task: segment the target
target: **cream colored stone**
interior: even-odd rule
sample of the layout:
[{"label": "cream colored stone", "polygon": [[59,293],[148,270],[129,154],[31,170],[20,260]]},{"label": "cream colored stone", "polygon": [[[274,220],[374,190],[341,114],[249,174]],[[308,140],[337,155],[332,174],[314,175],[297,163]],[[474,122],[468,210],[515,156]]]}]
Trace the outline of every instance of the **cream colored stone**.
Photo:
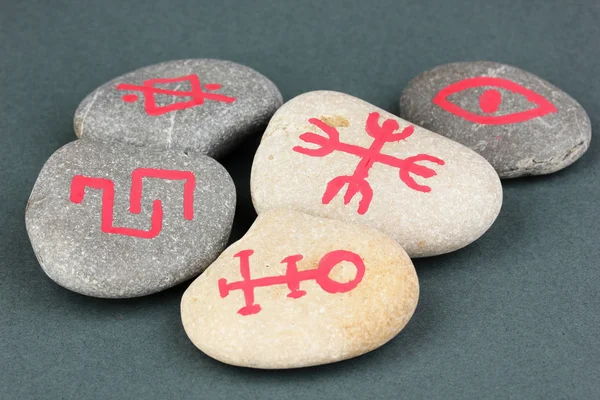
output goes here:
[{"label": "cream colored stone", "polygon": [[[184,293],[181,304],[182,323],[187,334],[195,345],[209,356],[232,365],[269,369],[301,367],[329,363],[361,355],[386,343],[402,330],[412,316],[417,304],[419,292],[418,279],[411,261],[405,251],[394,240],[371,228],[318,217],[287,210],[273,210],[261,214],[245,236],[226,250]],[[250,249],[255,252],[249,257],[249,271],[252,279],[286,275],[286,265],[281,260],[291,255],[300,254],[304,257],[297,263],[298,271],[315,270],[323,257],[332,251],[343,250],[357,254],[364,262],[364,275],[358,283],[358,268],[349,262],[341,261],[330,271],[329,278],[342,283],[357,280],[358,284],[351,290],[338,293],[329,293],[315,280],[305,280],[299,283],[299,289],[307,292],[303,297],[289,298],[290,288],[284,283],[254,288],[255,304],[260,305],[260,311],[250,315],[242,315],[238,312],[245,304],[243,292],[239,289],[220,294],[219,279],[226,279],[228,285],[241,280],[240,259],[235,256],[238,252]]]},{"label": "cream colored stone", "polygon": [[[502,188],[497,174],[488,162],[473,151],[453,141],[410,123],[359,99],[338,92],[316,91],[301,95],[291,100],[278,110],[270,121],[254,159],[251,178],[252,199],[258,214],[274,208],[289,208],[314,215],[369,225],[396,239],[412,257],[430,256],[450,252],[466,246],[481,236],[491,225],[499,213],[502,201]],[[411,174],[416,184],[430,187],[430,193],[412,189],[400,178],[398,168],[377,162],[370,169],[366,180],[373,191],[372,199],[366,212],[362,215],[358,213],[360,193],[356,194],[346,206],[343,199],[349,185],[344,185],[328,204],[324,204],[323,197],[328,184],[334,177],[352,175],[360,160],[358,156],[337,150],[321,157],[302,154],[293,149],[297,146],[317,150],[320,145],[305,142],[299,137],[308,131],[326,139],[324,131],[308,120],[315,117],[339,131],[339,141],[368,149],[375,140],[366,133],[366,123],[369,113],[379,112],[378,126],[388,119],[395,120],[399,127],[396,133],[412,125],[415,132],[404,140],[386,143],[381,150],[382,154],[403,159],[420,154],[428,154],[444,161],[443,166],[430,161],[417,161],[417,165],[425,166],[435,171],[435,175],[427,178]]]}]

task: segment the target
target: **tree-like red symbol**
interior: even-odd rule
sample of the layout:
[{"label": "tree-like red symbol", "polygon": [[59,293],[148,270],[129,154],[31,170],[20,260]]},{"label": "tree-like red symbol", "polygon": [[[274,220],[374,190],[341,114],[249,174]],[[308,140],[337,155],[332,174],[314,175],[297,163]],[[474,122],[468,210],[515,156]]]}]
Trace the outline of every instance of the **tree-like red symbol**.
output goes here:
[{"label": "tree-like red symbol", "polygon": [[[288,298],[297,299],[306,295],[306,291],[300,289],[300,283],[304,281],[313,280],[325,291],[329,293],[343,293],[353,290],[363,279],[365,272],[365,265],[361,257],[357,254],[347,250],[339,250],[331,251],[321,258],[316,269],[298,271],[297,264],[303,257],[300,253],[286,257],[280,262],[286,264],[286,275],[272,276],[252,279],[250,272],[250,257],[254,252],[251,248],[237,253],[234,257],[239,258],[242,281],[228,283],[225,278],[219,279],[218,285],[221,298],[227,297],[232,290],[240,290],[244,293],[245,305],[237,311],[244,316],[260,313],[262,307],[255,302],[254,288],[285,284],[290,291],[287,295]],[[348,282],[338,282],[328,277],[333,268],[341,262],[350,262],[356,267],[356,276]]]},{"label": "tree-like red symbol", "polygon": [[324,157],[335,151],[340,151],[357,156],[361,159],[352,175],[338,176],[329,181],[322,199],[322,204],[329,204],[345,185],[348,185],[344,198],[344,204],[348,204],[357,193],[361,194],[361,199],[358,206],[358,213],[362,215],[367,212],[373,196],[373,190],[367,180],[370,169],[376,163],[384,164],[398,169],[400,179],[411,189],[422,192],[431,192],[431,187],[418,184],[410,174],[428,178],[437,175],[433,169],[415,163],[422,161],[427,161],[440,165],[444,165],[444,161],[436,157],[426,154],[419,154],[403,159],[384,154],[380,151],[386,143],[399,142],[406,139],[414,133],[414,127],[410,126],[399,132],[394,132],[399,129],[398,122],[393,119],[386,119],[381,126],[378,122],[380,117],[378,112],[371,112],[368,117],[366,123],[366,131],[374,140],[369,148],[362,147],[346,143],[340,141],[339,134],[337,129],[316,118],[312,118],[308,121],[322,130],[328,137],[324,137],[308,131],[300,136],[300,139],[307,143],[312,143],[321,147],[313,149],[296,146],[292,149],[299,153],[315,157]]},{"label": "tree-like red symbol", "polygon": [[[199,78],[196,74],[189,75],[177,78],[160,78],[145,80],[142,86],[123,83],[116,86],[117,90],[134,91],[138,91],[142,93],[144,97],[144,105],[146,113],[152,116],[158,116],[170,112],[189,108],[203,104],[205,100],[210,100],[227,103],[232,103],[237,99],[216,93],[203,92]],[[164,106],[157,106],[155,96],[156,94],[169,95],[179,97],[191,97],[190,101],[183,101],[177,102]],[[190,91],[173,90],[155,87],[158,84],[170,84],[184,82],[189,82],[190,87]],[[138,100],[138,96],[134,94],[126,94],[121,97],[126,102],[134,102]],[[214,91],[220,89],[221,84],[205,84],[204,88],[209,91]]]},{"label": "tree-like red symbol", "polygon": [[[151,218],[151,228],[146,230],[123,227],[117,227],[113,225],[113,212],[115,191],[113,181],[105,178],[88,177],[81,175],[74,175],[71,184],[70,201],[77,204],[83,201],[86,187],[103,191],[102,198],[101,225],[101,231],[105,233],[116,234],[149,239],[158,236],[162,229],[163,211],[161,200],[154,200],[153,205],[153,210]],[[185,171],[145,168],[138,168],[132,172],[132,181],[130,193],[130,212],[136,214],[141,213],[141,206],[143,178],[155,178],[167,180],[185,180],[183,194],[183,205],[184,219],[193,220],[194,216],[194,194],[196,182],[194,174],[190,171]]]},{"label": "tree-like red symbol", "polygon": [[[510,124],[522,122],[551,113],[557,112],[556,107],[543,96],[508,79],[484,76],[469,78],[456,82],[440,90],[432,100],[432,102],[447,111],[453,114],[469,121],[481,124],[491,125]],[[482,115],[471,112],[449,101],[449,96],[462,91],[480,87],[495,87],[524,96],[529,101],[538,107],[529,110],[503,115]],[[484,114],[492,114],[497,112],[499,107],[502,102],[502,94],[496,89],[487,89],[481,95],[479,99],[479,107]]]}]

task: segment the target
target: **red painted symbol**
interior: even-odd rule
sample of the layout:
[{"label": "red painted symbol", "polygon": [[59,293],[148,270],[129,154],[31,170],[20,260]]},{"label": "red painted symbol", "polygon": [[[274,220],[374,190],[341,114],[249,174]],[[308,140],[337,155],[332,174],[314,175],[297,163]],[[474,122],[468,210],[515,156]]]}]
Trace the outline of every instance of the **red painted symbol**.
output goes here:
[{"label": "red painted symbol", "polygon": [[436,175],[435,171],[427,167],[415,163],[421,161],[432,162],[444,166],[444,161],[436,157],[425,154],[420,154],[402,159],[380,153],[385,143],[398,142],[407,138],[413,134],[414,127],[410,126],[398,133],[394,132],[400,127],[394,119],[385,120],[381,126],[378,123],[380,115],[376,112],[371,112],[368,117],[366,123],[366,133],[374,139],[370,147],[366,148],[346,143],[340,142],[337,129],[316,118],[312,118],[308,121],[322,130],[328,137],[323,137],[311,132],[300,135],[300,140],[321,146],[317,149],[312,149],[296,146],[292,149],[299,153],[315,157],[324,157],[336,150],[357,156],[361,158],[353,174],[349,176],[339,176],[333,179],[328,183],[322,199],[322,204],[329,204],[345,185],[348,185],[344,198],[344,204],[348,204],[358,192],[362,197],[357,208],[360,215],[367,213],[374,192],[367,180],[370,169],[376,162],[398,168],[400,179],[411,189],[422,192],[431,192],[431,187],[418,184],[410,174],[414,174],[425,178],[429,178]]},{"label": "red painted symbol", "polygon": [[[189,108],[203,104],[205,99],[227,103],[235,102],[236,98],[224,96],[220,94],[203,92],[200,81],[197,75],[192,74],[185,76],[171,79],[167,78],[150,79],[145,81],[142,86],[122,83],[115,87],[119,90],[138,91],[144,95],[144,106],[147,114],[154,116],[158,116],[170,112]],[[177,97],[191,97],[191,100],[183,102],[177,102],[164,106],[157,106],[155,99],[155,94],[171,95]],[[189,82],[191,91],[170,90],[156,87],[155,84],[164,84],[185,82]],[[138,96],[134,94],[126,94],[121,97],[126,102],[134,102],[138,100]],[[204,88],[209,91],[214,91],[221,88],[221,84],[205,84]]]},{"label": "red painted symbol", "polygon": [[[163,215],[162,202],[158,200],[153,201],[153,210],[151,220],[151,228],[147,230],[113,226],[113,211],[115,191],[113,183],[110,179],[89,177],[81,175],[76,175],[72,178],[70,200],[78,204],[83,201],[86,187],[102,190],[101,232],[144,238],[154,238],[161,232]],[[132,172],[132,181],[130,193],[130,212],[136,214],[141,213],[141,205],[143,178],[153,178],[169,180],[184,180],[183,206],[184,218],[192,221],[194,217],[193,202],[194,204],[195,176],[191,171],[184,171],[144,168],[138,168]]]},{"label": "red painted symbol", "polygon": [[[507,79],[490,77],[476,77],[465,79],[450,85],[439,91],[432,101],[436,105],[453,114],[475,123],[491,125],[510,124],[522,122],[551,113],[557,112],[556,107],[545,98],[539,94],[516,83]],[[467,89],[477,88],[478,87],[494,87],[499,88],[522,95],[530,102],[536,104],[536,108],[520,112],[504,115],[481,115],[466,110],[448,100],[449,96]],[[497,89],[488,89],[483,92],[479,99],[479,105],[482,112],[486,114],[492,114],[497,112],[502,100],[502,95]]]},{"label": "red painted symbol", "polygon": [[[225,278],[219,279],[218,284],[220,296],[225,299],[232,290],[240,290],[244,293],[245,306],[239,309],[238,313],[244,316],[255,314],[261,312],[261,306],[255,303],[254,294],[254,289],[258,287],[264,287],[283,284],[287,285],[290,291],[286,297],[297,299],[306,295],[306,291],[300,289],[301,281],[314,280],[325,291],[329,293],[345,293],[355,288],[363,279],[365,272],[365,264],[358,254],[345,250],[337,250],[327,253],[320,261],[316,269],[298,271],[297,263],[304,257],[300,254],[292,255],[285,258],[280,262],[287,265],[285,275],[267,277],[252,279],[250,275],[250,264],[249,260],[254,251],[250,249],[238,252],[234,257],[240,258],[240,272],[242,276],[242,281],[228,283]],[[342,283],[333,280],[328,276],[335,266],[344,261],[352,263],[356,268],[356,276],[351,281]]]}]

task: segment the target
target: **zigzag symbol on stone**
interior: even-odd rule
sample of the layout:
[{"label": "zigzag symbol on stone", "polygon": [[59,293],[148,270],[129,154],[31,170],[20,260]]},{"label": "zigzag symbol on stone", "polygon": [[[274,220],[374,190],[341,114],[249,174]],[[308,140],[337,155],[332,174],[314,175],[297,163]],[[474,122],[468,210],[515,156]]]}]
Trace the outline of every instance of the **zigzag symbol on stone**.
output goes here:
[{"label": "zigzag symbol on stone", "polygon": [[[101,231],[105,233],[116,234],[149,239],[158,236],[162,229],[163,211],[161,200],[154,200],[151,221],[151,226],[149,230],[113,226],[114,218],[113,214],[115,190],[113,181],[105,178],[99,178],[76,175],[72,178],[70,193],[70,201],[77,204],[83,202],[86,187],[102,191]],[[194,174],[190,171],[171,170],[147,168],[137,168],[132,173],[132,181],[130,193],[130,204],[129,211],[134,214],[139,214],[141,210],[143,178],[152,178],[168,180],[184,180],[183,207],[185,220],[194,220],[194,194],[196,183]]]}]

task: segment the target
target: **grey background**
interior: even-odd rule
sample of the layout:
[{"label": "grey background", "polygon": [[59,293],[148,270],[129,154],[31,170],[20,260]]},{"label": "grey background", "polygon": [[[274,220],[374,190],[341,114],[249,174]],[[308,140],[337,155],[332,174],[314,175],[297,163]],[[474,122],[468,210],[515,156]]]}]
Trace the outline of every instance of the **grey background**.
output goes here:
[{"label": "grey background", "polygon": [[[287,371],[262,371],[231,367],[210,359],[194,348],[181,327],[178,305],[185,285],[141,299],[115,301],[87,298],[60,288],[44,275],[33,254],[24,228],[24,209],[30,190],[44,162],[58,147],[74,139],[72,116],[80,100],[97,86],[128,71],[168,59],[203,57],[227,59],[253,67],[277,83],[286,100],[305,91],[327,89],[350,93],[396,114],[399,95],[410,79],[423,70],[452,61],[486,59],[512,64],[545,78],[576,98],[590,115],[594,131],[599,130],[600,100],[599,57],[600,5],[596,0],[576,2],[542,0],[517,2],[441,1],[290,2],[281,0],[225,1],[71,1],[0,1],[0,228],[0,399],[127,399],[340,398],[440,398],[591,399],[600,397],[599,199],[600,150],[594,138],[589,152],[570,168],[550,176],[504,182],[504,206],[496,224],[479,241],[453,254],[415,261],[423,290],[417,312],[405,330],[389,344],[362,357],[332,365]],[[239,201],[232,240],[239,238],[256,218],[249,197],[250,165],[259,135],[223,161],[236,183]]]}]

